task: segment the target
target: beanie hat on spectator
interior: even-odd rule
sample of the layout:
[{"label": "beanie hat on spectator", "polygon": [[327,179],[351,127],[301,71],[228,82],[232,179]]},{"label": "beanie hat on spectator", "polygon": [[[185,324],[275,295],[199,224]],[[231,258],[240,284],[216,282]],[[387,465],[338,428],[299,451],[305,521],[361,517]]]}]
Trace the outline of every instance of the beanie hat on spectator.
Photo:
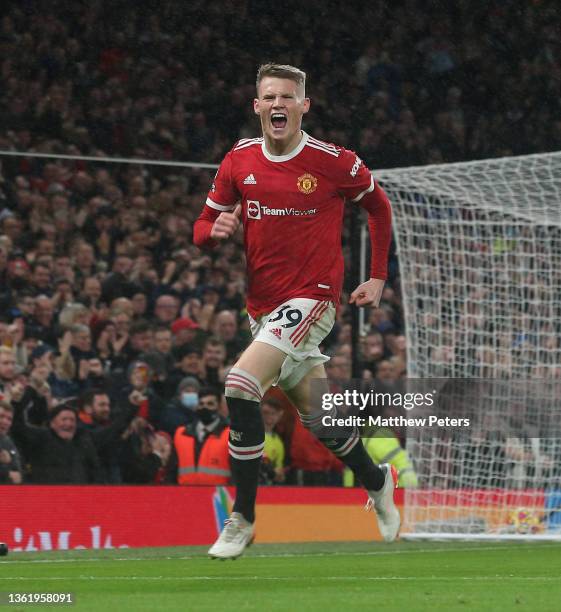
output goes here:
[{"label": "beanie hat on spectator", "polygon": [[185,356],[193,354],[199,355],[197,356],[202,357],[202,353],[200,349],[196,346],[190,343],[187,343],[177,348],[176,357],[178,360],[182,360]]},{"label": "beanie hat on spectator", "polygon": [[198,392],[201,387],[200,383],[195,377],[191,376],[185,376],[180,382],[178,388],[178,392],[181,393],[185,388],[190,387],[194,388]]},{"label": "beanie hat on spectator", "polygon": [[49,345],[44,343],[40,344],[33,349],[30,355],[30,360],[39,359],[45,355],[45,354],[50,352],[54,353],[55,349]]},{"label": "beanie hat on spectator", "polygon": [[187,317],[183,317],[176,320],[172,323],[171,328],[173,334],[176,334],[180,331],[185,329],[189,330],[194,329],[199,329],[199,325],[191,319]]},{"label": "beanie hat on spectator", "polygon": [[73,398],[72,400],[68,400],[57,405],[48,413],[48,418],[49,422],[50,422],[59,415],[62,411],[69,411],[73,412],[77,417],[78,411],[76,407],[73,402],[75,401]]}]

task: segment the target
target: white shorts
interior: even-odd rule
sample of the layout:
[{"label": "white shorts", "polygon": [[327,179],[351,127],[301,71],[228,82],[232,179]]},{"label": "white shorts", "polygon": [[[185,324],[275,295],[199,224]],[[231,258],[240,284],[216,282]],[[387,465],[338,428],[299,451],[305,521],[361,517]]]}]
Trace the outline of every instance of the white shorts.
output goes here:
[{"label": "white shorts", "polygon": [[287,356],[282,366],[278,379],[273,383],[286,390],[293,388],[314,366],[327,362],[329,358],[321,353],[318,347],[331,330],[334,324],[336,310],[334,304],[329,301],[322,301],[306,298],[295,298],[285,302],[268,315],[263,315],[256,320],[249,316],[252,335],[255,341],[262,342],[273,346],[284,352]]}]

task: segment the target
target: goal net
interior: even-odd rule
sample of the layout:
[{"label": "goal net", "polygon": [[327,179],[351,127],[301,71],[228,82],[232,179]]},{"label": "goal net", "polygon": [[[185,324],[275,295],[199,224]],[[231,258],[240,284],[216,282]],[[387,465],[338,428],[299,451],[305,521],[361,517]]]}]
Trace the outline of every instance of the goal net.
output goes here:
[{"label": "goal net", "polygon": [[408,432],[406,445],[419,477],[419,488],[406,490],[404,531],[408,537],[469,538],[561,538],[561,281],[561,152],[472,162],[387,170],[375,172],[392,202],[406,330],[408,378],[453,380],[443,411],[470,418],[471,426],[463,430],[419,429]]}]

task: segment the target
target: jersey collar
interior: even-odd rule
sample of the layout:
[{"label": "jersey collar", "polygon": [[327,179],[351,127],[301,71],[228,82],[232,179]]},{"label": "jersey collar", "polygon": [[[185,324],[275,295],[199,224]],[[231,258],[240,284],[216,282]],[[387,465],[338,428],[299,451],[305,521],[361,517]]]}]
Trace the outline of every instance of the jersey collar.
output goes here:
[{"label": "jersey collar", "polygon": [[297,147],[287,154],[278,156],[270,153],[266,148],[265,139],[263,139],[262,146],[262,151],[264,156],[269,160],[273,162],[283,162],[288,161],[292,159],[298,155],[303,149],[307,143],[309,137],[306,132],[302,131],[302,138],[300,142]]}]

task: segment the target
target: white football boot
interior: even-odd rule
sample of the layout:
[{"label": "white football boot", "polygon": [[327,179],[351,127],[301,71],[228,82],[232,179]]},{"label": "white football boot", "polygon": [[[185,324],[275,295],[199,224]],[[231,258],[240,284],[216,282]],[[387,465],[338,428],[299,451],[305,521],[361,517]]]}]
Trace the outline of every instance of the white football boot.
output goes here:
[{"label": "white football boot", "polygon": [[232,512],[230,518],[225,521],[224,527],[220,535],[214,545],[209,549],[208,553],[212,558],[225,559],[235,559],[243,553],[246,547],[250,546],[254,538],[254,528],[253,524],[246,521],[242,514],[237,512]]},{"label": "white football boot", "polygon": [[383,487],[378,491],[368,491],[369,498],[366,505],[366,510],[374,510],[377,516],[379,530],[384,540],[389,542],[394,541],[397,537],[399,532],[401,521],[400,513],[394,502],[394,491],[397,486],[398,480],[398,473],[395,467],[388,464],[384,464],[379,466],[385,473],[385,482]]}]

